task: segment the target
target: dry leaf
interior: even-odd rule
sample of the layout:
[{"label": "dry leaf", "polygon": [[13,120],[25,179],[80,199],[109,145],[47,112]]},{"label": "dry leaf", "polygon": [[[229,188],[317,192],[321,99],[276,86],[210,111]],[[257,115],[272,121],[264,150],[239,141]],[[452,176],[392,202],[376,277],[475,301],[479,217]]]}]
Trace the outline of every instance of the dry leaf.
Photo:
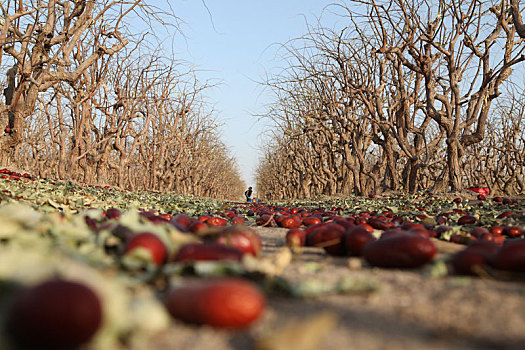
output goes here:
[{"label": "dry leaf", "polygon": [[283,247],[269,257],[258,259],[249,254],[245,254],[242,261],[243,265],[247,271],[254,272],[259,272],[269,276],[273,276],[280,275],[287,266],[291,263],[292,259],[292,253],[288,247]]},{"label": "dry leaf", "polygon": [[326,312],[309,317],[305,320],[301,321],[293,321],[278,330],[274,330],[258,339],[256,343],[255,349],[260,350],[315,350],[320,348],[320,345],[325,336],[333,330],[337,323],[337,317],[335,314]]}]

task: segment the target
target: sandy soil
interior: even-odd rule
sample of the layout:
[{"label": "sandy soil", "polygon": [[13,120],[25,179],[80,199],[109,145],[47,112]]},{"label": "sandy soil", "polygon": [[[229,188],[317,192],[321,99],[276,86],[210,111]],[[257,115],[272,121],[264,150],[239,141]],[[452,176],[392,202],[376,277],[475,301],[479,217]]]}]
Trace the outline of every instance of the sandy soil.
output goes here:
[{"label": "sandy soil", "polygon": [[[153,341],[152,348],[163,349],[256,349],[260,339],[281,333],[286,326],[295,325],[302,327],[301,323],[315,318],[325,311],[337,316],[337,323],[325,332],[318,345],[313,341],[307,341],[307,345],[301,345],[301,337],[309,338],[312,332],[304,325],[305,331],[294,335],[295,343],[281,348],[311,349],[525,349],[525,283],[450,276],[436,278],[428,276],[428,268],[413,270],[385,269],[372,268],[364,264],[359,268],[360,260],[353,260],[354,268],[349,268],[349,259],[326,256],[320,248],[307,248],[283,271],[283,276],[293,280],[311,279],[329,284],[342,278],[354,278],[374,282],[380,288],[370,293],[325,295],[320,298],[307,300],[275,296],[269,297],[267,310],[261,320],[247,331],[241,332],[216,331],[210,328],[175,324],[170,331],[160,335]],[[264,241],[264,255],[269,255],[284,245],[285,229],[271,228],[257,228]],[[463,247],[458,245],[435,240],[439,251],[439,258],[444,257]]]}]

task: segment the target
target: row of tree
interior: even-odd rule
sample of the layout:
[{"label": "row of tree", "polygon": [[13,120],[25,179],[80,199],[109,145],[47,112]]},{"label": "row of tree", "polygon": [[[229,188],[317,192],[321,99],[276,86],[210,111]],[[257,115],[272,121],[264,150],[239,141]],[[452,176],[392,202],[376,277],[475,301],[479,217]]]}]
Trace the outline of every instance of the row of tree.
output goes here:
[{"label": "row of tree", "polygon": [[0,28],[0,67],[5,73],[5,103],[0,102],[0,132],[0,157],[3,164],[34,172],[42,176],[85,182],[91,184],[109,184],[132,189],[167,191],[222,198],[240,198],[244,188],[235,161],[221,140],[213,109],[205,99],[206,90],[212,86],[209,82],[201,83],[192,69],[165,54],[151,32],[177,30],[169,27],[179,20],[173,14],[142,2],[78,0],[74,1],[38,0],[26,2],[8,0],[1,5],[4,19]]},{"label": "row of tree", "polygon": [[329,5],[325,11],[345,25],[341,28],[328,28],[319,22],[309,28],[308,34],[283,46],[287,68],[263,82],[275,95],[275,102],[264,116],[274,121],[257,173],[257,189],[266,199],[277,199],[353,193],[360,195],[388,190],[405,190],[412,192],[421,189],[458,191],[467,186],[482,185],[511,194],[522,193],[525,189],[524,167],[525,143],[523,81],[512,85],[521,74],[513,74],[514,69],[523,71],[525,38],[518,0],[482,1],[460,0],[449,1],[399,0],[390,1],[358,0]]}]

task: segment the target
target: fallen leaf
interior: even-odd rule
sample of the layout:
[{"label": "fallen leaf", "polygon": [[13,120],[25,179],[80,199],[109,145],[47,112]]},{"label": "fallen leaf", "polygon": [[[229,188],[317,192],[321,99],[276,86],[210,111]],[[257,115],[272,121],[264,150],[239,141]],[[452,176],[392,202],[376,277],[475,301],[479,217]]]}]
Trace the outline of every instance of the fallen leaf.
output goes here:
[{"label": "fallen leaf", "polygon": [[320,349],[321,341],[337,326],[337,315],[327,312],[308,317],[304,320],[298,321],[292,321],[277,330],[273,330],[256,341],[255,349],[260,350],[311,350]]}]

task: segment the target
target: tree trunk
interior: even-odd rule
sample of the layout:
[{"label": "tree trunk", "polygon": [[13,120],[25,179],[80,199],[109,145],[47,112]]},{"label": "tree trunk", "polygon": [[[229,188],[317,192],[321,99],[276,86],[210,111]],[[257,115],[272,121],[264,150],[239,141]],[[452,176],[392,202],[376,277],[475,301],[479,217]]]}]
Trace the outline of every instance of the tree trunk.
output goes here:
[{"label": "tree trunk", "polygon": [[396,170],[396,157],[395,157],[392,145],[390,142],[386,142],[383,148],[386,160],[386,167],[384,177],[384,181],[383,183],[385,187],[395,192],[398,188],[399,182],[398,174]]},{"label": "tree trunk", "polygon": [[408,184],[407,188],[409,193],[415,193],[417,188],[417,175],[419,166],[418,165],[418,160],[417,158],[415,159],[409,159],[408,164]]},{"label": "tree trunk", "polygon": [[[1,116],[0,123],[0,132],[2,136],[0,139],[0,166],[9,166],[11,160],[14,154],[15,137],[14,133],[15,125],[15,114],[12,108]],[[16,78],[17,68],[13,67],[6,71],[7,79],[7,86],[4,90],[3,93],[5,97],[5,103],[7,107],[12,105],[16,87]],[[2,131],[1,128],[6,128]]]},{"label": "tree trunk", "polygon": [[446,143],[447,141],[447,160],[449,180],[449,186],[451,191],[453,192],[461,190],[462,184],[462,169],[460,165],[460,145],[458,139],[455,137],[448,137]]}]

